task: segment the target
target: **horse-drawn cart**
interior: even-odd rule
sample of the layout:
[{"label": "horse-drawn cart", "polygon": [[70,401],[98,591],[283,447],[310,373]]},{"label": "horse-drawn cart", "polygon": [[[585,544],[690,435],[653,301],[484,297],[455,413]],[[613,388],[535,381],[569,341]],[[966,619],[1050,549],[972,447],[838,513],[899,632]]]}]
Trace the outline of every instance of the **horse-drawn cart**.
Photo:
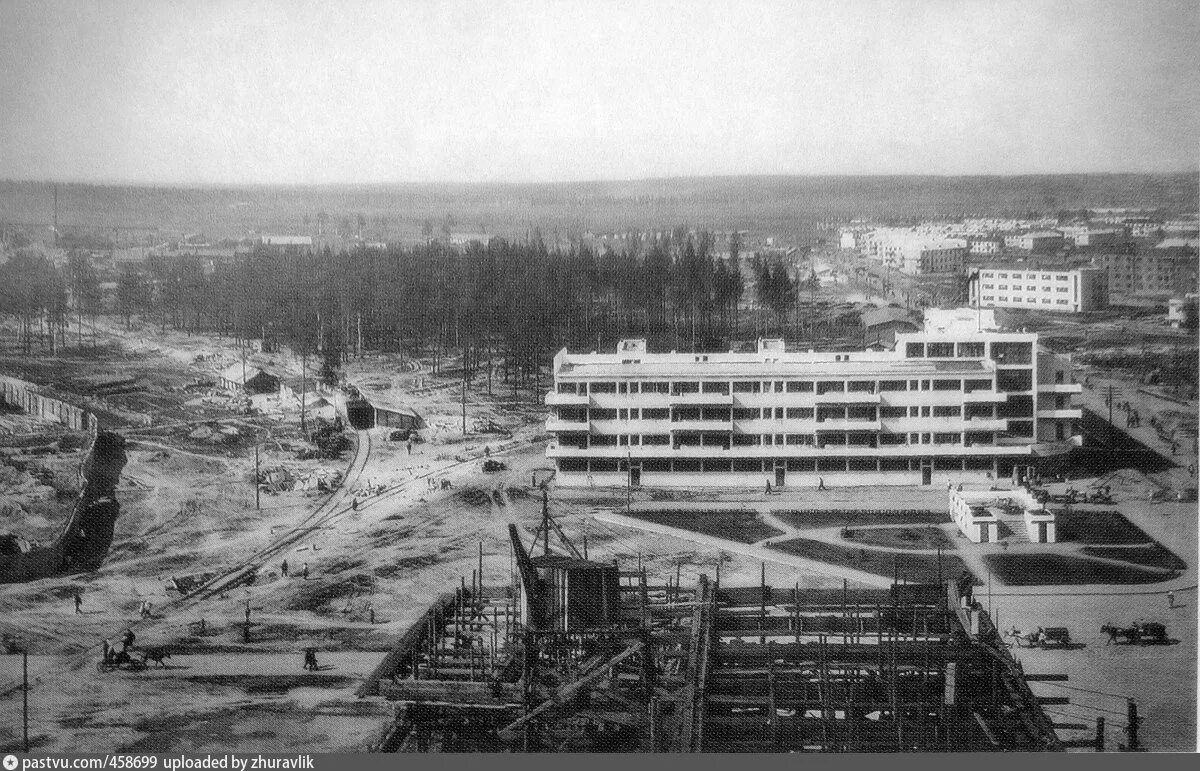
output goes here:
[{"label": "horse-drawn cart", "polygon": [[1127,644],[1145,645],[1150,644],[1165,644],[1170,642],[1165,626],[1160,623],[1152,622],[1148,623],[1135,623],[1129,627],[1122,628],[1107,624],[1102,626],[1101,632],[1108,635],[1109,639],[1107,644],[1117,642],[1119,638],[1123,638]]},{"label": "horse-drawn cart", "polygon": [[123,670],[135,672],[145,670],[147,665],[144,659],[135,658],[126,650],[120,650],[112,653],[107,657],[100,660],[95,667],[99,673],[106,673],[118,670]]},{"label": "horse-drawn cart", "polygon": [[1064,627],[1052,627],[1040,628],[1036,631],[1028,633],[1023,633],[1014,626],[1004,636],[1013,639],[1013,643],[1019,648],[1025,647],[1030,648],[1046,648],[1057,647],[1066,648],[1071,646],[1071,641],[1068,629]]}]

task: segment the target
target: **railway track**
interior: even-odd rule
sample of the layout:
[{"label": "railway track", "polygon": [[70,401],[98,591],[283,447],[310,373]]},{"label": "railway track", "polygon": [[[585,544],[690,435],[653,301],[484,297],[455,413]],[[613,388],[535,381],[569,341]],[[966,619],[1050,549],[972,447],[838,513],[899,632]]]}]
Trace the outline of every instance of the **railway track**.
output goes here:
[{"label": "railway track", "polygon": [[[162,612],[184,610],[196,607],[234,583],[248,572],[258,569],[270,559],[308,535],[321,529],[338,516],[348,510],[347,499],[362,476],[371,455],[372,441],[368,430],[356,431],[358,439],[355,456],[340,487],[290,530],[211,580],[189,595],[164,602],[159,608]],[[41,685],[59,675],[71,676],[94,659],[98,645],[92,645],[72,658],[61,673],[53,673],[34,678],[30,686]],[[435,474],[446,474],[479,461],[479,457],[470,457],[400,484],[379,496],[374,500],[385,500],[401,492],[418,479]],[[0,688],[0,697],[7,697],[21,690],[20,684],[6,684]],[[526,442],[519,442],[491,455],[502,456],[524,446]],[[136,621],[125,626],[137,626]]]},{"label": "railway track", "polygon": [[341,485],[323,502],[286,533],[275,539],[269,544],[241,561],[239,565],[210,580],[190,595],[168,602],[165,607],[181,608],[190,607],[222,591],[249,571],[257,570],[270,558],[277,555],[306,536],[322,528],[331,520],[346,510],[346,502],[350,491],[356,487],[370,457],[371,439],[369,430],[358,430],[356,454]]}]

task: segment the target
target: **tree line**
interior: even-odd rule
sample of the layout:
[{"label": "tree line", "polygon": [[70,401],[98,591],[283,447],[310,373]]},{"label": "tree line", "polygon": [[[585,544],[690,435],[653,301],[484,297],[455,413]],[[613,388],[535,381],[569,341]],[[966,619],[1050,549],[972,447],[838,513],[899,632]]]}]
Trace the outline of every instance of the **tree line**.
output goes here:
[{"label": "tree line", "polygon": [[[459,249],[435,242],[409,247],[284,255],[265,247],[216,263],[190,256],[153,255],[143,264],[120,267],[110,308],[129,325],[135,315],[164,328],[263,341],[264,347],[287,346],[304,358],[319,356],[323,376],[332,380],[345,357],[359,351],[381,351],[433,357],[436,371],[452,356],[471,374],[486,362],[501,360],[524,383],[564,345],[573,350],[610,350],[620,337],[646,337],[655,350],[720,350],[739,337],[739,303],[745,291],[736,236],[730,241],[728,256],[717,255],[712,235],[678,229],[648,243],[596,250],[582,244],[551,252],[537,236],[521,242],[497,239]],[[67,343],[69,325],[101,312],[99,278],[85,251],[75,251],[63,267],[24,252],[0,267],[0,305],[19,319],[21,349],[29,353]]]}]

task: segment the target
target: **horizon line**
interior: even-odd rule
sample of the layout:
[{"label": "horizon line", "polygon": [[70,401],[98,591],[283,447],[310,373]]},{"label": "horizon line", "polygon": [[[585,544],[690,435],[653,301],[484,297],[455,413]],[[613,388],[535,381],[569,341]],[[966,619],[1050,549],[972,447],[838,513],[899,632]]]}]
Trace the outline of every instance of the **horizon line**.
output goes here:
[{"label": "horizon line", "polygon": [[66,178],[62,179],[9,177],[0,177],[0,184],[61,185],[103,187],[225,189],[245,189],[279,187],[290,188],[336,188],[406,186],[492,186],[503,187],[618,184],[712,180],[761,179],[838,179],[877,178],[908,179],[1015,179],[1033,177],[1161,177],[1200,176],[1200,167],[1170,171],[1087,171],[1053,172],[963,173],[778,173],[710,174],[547,180],[502,181],[498,180],[397,180],[360,182],[342,181],[332,182],[166,181]]}]

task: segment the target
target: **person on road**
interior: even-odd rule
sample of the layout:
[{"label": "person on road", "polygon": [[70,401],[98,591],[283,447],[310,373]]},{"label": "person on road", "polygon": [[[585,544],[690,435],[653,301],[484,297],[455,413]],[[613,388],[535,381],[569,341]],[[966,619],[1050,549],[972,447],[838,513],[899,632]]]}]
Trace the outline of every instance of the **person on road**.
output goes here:
[{"label": "person on road", "polygon": [[286,559],[283,559],[281,566],[281,573],[284,578],[288,577],[288,563]]},{"label": "person on road", "polygon": [[819,476],[818,479],[818,490],[824,490],[826,489],[823,477]]},{"label": "person on road", "polygon": [[1175,609],[1175,596],[1173,591],[1168,590],[1166,594],[1167,602],[1168,600],[1169,609]]},{"label": "person on road", "polygon": [[307,581],[309,572],[307,562],[304,562],[302,569],[302,578]]},{"label": "person on road", "polygon": [[769,496],[771,493],[771,484],[769,480],[766,483],[765,490],[765,494]]},{"label": "person on road", "polygon": [[74,604],[75,614],[81,614],[82,599],[79,593],[77,591],[74,595]]}]

